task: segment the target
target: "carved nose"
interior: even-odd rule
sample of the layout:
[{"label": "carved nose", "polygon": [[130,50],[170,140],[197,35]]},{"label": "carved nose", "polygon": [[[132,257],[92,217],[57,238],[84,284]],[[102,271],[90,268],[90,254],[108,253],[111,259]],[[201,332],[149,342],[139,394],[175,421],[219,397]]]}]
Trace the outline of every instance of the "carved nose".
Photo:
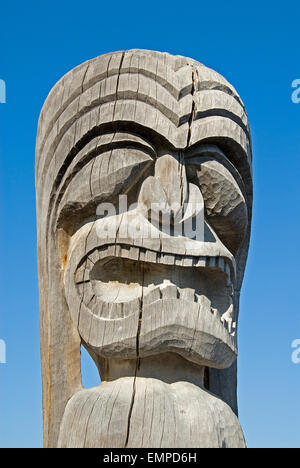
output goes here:
[{"label": "carved nose", "polygon": [[144,182],[141,189],[139,197],[139,202],[146,206],[148,211],[151,210],[152,213],[158,210],[164,214],[168,214],[175,218],[177,217],[182,210],[184,205],[187,201],[188,189],[185,166],[183,156],[180,154],[170,155],[172,154],[165,154],[157,159],[155,166],[155,171],[154,175],[147,178]]},{"label": "carved nose", "polygon": [[184,159],[180,152],[179,154],[174,155],[166,154],[157,159],[155,167],[155,176],[159,181],[164,192],[168,203],[170,207],[174,206],[182,207],[186,201],[187,195],[187,180]]},{"label": "carved nose", "polygon": [[139,196],[139,202],[143,207],[143,213],[153,224],[163,230],[169,230],[170,225],[177,226],[174,232],[178,232],[178,228],[182,229],[183,223],[188,223],[188,228],[185,226],[182,232],[187,237],[193,238],[195,234],[189,226],[189,220],[198,219],[198,240],[204,238],[204,202],[202,194],[199,187],[187,181],[185,165],[182,155],[179,154],[175,156],[167,154],[162,156],[156,161],[155,170],[155,175],[147,178],[143,183]]}]

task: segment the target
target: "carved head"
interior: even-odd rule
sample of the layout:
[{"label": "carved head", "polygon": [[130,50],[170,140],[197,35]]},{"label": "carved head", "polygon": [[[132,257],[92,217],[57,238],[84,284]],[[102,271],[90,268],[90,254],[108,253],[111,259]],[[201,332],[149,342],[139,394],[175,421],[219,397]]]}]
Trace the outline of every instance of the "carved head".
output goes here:
[{"label": "carved head", "polygon": [[[134,50],[104,55],[77,67],[60,80],[48,96],[40,117],[37,144],[37,164],[36,168],[41,325],[44,378],[44,406],[49,399],[49,382],[53,391],[63,381],[66,390],[61,398],[63,402],[80,382],[79,345],[84,344],[102,370],[109,359],[132,359],[167,353],[177,353],[188,361],[211,368],[223,369],[232,365],[237,356],[236,335],[240,291],[247,255],[250,230],[252,190],[251,173],[251,146],[247,116],[242,102],[235,90],[222,76],[192,59],[151,51]],[[59,414],[59,408],[52,413]]]}]

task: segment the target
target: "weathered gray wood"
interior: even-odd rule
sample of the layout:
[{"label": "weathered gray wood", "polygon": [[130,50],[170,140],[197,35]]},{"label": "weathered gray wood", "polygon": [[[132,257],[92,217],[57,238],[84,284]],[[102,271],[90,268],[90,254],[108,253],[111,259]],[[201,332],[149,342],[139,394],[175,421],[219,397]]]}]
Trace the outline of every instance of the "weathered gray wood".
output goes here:
[{"label": "weathered gray wood", "polygon": [[[244,439],[236,417],[229,407],[213,395],[207,392],[200,386],[188,382],[185,374],[184,380],[172,383],[167,383],[159,379],[139,377],[125,377],[109,382],[102,383],[99,387],[77,393],[69,402],[62,423],[62,428],[59,440],[59,447],[67,448],[82,447],[93,448],[97,447],[106,448],[126,447],[145,448],[196,448],[240,448],[244,447]],[[132,407],[131,395],[133,387],[135,388],[134,403]],[[162,370],[157,359],[152,365]],[[169,365],[175,364],[170,361]]]},{"label": "weathered gray wood", "polygon": [[[247,117],[242,101],[233,87],[219,74],[192,59],[153,51],[131,50],[103,55],[80,65],[60,80],[49,94],[40,115],[36,149],[36,173],[42,376],[43,386],[44,445],[51,447],[244,447],[244,438],[237,418],[236,385],[237,327],[240,291],[247,255],[250,232],[252,193],[251,164],[251,144]],[[83,391],[81,383],[80,344],[85,346],[98,367],[102,383],[97,387]],[[201,221],[202,238],[181,230],[185,223]]]}]

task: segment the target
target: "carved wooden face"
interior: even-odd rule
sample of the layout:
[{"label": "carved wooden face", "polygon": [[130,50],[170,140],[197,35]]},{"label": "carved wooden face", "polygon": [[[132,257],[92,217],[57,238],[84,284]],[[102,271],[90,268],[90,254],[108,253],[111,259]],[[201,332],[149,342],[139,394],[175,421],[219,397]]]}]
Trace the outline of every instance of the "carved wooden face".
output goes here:
[{"label": "carved wooden face", "polygon": [[[66,296],[72,318],[84,342],[97,354],[104,357],[127,358],[141,357],[166,352],[175,352],[197,363],[217,367],[228,367],[236,357],[235,336],[236,317],[233,305],[236,271],[235,257],[244,239],[248,224],[247,206],[241,177],[222,151],[216,145],[199,145],[188,151],[162,147],[136,134],[116,132],[97,139],[97,154],[70,179],[59,205],[59,225],[72,236],[64,278]],[[184,229],[179,236],[173,229],[176,218],[180,221],[198,217],[197,207],[204,206],[204,226],[203,239],[186,235]],[[116,212],[105,217],[95,217],[95,206],[106,208],[108,202],[113,202]],[[155,210],[158,205],[165,216],[170,213],[170,229],[167,233]],[[127,206],[121,212],[117,202],[120,196],[126,195]],[[116,227],[105,235],[105,226],[109,231],[111,226]]]},{"label": "carved wooden face", "polygon": [[[219,75],[193,60],[156,53],[155,62],[148,52],[134,51],[98,59],[89,66],[78,85],[75,72],[73,79],[78,87],[68,101],[57,123],[59,135],[47,150],[58,156],[50,174],[55,181],[49,198],[51,209],[48,224],[57,234],[63,275],[64,293],[73,322],[87,348],[97,355],[108,358],[134,358],[172,352],[198,364],[219,368],[230,367],[236,356],[236,326],[238,311],[238,297],[246,259],[249,235],[251,176],[249,165],[251,154],[247,118],[242,104],[234,89]],[[178,233],[177,226],[189,221],[192,227],[199,218],[202,223],[192,234],[185,231]],[[103,213],[110,202],[116,210],[108,216],[99,216],[99,209]],[[120,196],[126,196],[126,208],[119,208]],[[165,229],[163,218],[169,216],[171,229]],[[71,80],[68,92],[71,96],[74,85]],[[200,239],[196,230],[202,230]]]}]

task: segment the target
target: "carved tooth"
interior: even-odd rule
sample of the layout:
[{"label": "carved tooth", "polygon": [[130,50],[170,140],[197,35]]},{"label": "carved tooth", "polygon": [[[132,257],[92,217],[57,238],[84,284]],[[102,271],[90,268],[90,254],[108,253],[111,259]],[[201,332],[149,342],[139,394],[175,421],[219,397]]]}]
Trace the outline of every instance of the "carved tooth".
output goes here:
[{"label": "carved tooth", "polygon": [[100,316],[104,318],[109,318],[110,316],[110,304],[105,302],[100,305],[99,310]]},{"label": "carved tooth", "polygon": [[107,310],[108,312],[108,308],[105,306],[108,304],[104,303],[98,299],[96,299],[96,303],[92,306],[91,310],[93,314],[99,317],[103,318],[107,318],[109,316],[105,314]]},{"label": "carved tooth", "polygon": [[145,262],[145,256],[146,252],[145,249],[141,249],[140,247],[139,258],[139,260],[143,262]]},{"label": "carved tooth", "polygon": [[191,257],[184,257],[183,260],[183,266],[187,267],[191,267],[193,264],[193,258]]},{"label": "carved tooth", "polygon": [[109,304],[109,318],[112,319],[117,319],[122,317],[123,315],[122,307],[124,305],[120,303],[111,303],[113,304]]},{"label": "carved tooth", "polygon": [[164,265],[165,264],[170,265],[174,265],[175,259],[174,255],[170,254],[164,254],[162,257]]},{"label": "carved tooth", "polygon": [[125,258],[129,259],[130,257],[130,246],[124,245],[122,245],[121,247],[120,256],[123,258]]},{"label": "carved tooth", "polygon": [[195,298],[195,290],[191,288],[182,288],[180,291],[180,298],[187,301],[194,302]]},{"label": "carved tooth", "polygon": [[200,310],[204,310],[209,311],[211,310],[211,301],[204,295],[198,295],[198,301],[200,308]]},{"label": "carved tooth", "polygon": [[116,246],[114,245],[110,245],[109,247],[108,245],[107,251],[107,255],[108,257],[113,256],[114,258],[116,250]]},{"label": "carved tooth", "polygon": [[165,299],[176,299],[177,297],[177,287],[174,285],[168,285],[162,288],[161,287],[162,298]]},{"label": "carved tooth", "polygon": [[211,301],[204,295],[196,295],[196,294],[194,295],[198,298],[197,299],[198,304],[199,302],[200,310],[205,310],[210,311],[211,309]]},{"label": "carved tooth", "polygon": [[229,333],[231,333],[233,320],[233,304],[231,304],[225,313],[222,315],[221,320],[221,321],[226,329],[228,329]]},{"label": "carved tooth", "polygon": [[123,303],[123,317],[125,318],[134,313],[139,312],[141,305],[141,300],[138,298],[126,303]]},{"label": "carved tooth", "polygon": [[116,257],[122,257],[122,246],[117,244],[115,247],[115,253]]},{"label": "carved tooth", "polygon": [[136,247],[131,246],[129,252],[129,258],[133,260],[138,260],[139,258],[139,249]]},{"label": "carved tooth", "polygon": [[157,253],[155,252],[156,251],[146,250],[145,257],[145,261],[153,263],[156,263],[157,259]]},{"label": "carved tooth", "polygon": [[161,288],[157,287],[156,288],[145,295],[143,299],[143,303],[145,306],[157,301],[161,298],[161,294],[160,289]]}]

